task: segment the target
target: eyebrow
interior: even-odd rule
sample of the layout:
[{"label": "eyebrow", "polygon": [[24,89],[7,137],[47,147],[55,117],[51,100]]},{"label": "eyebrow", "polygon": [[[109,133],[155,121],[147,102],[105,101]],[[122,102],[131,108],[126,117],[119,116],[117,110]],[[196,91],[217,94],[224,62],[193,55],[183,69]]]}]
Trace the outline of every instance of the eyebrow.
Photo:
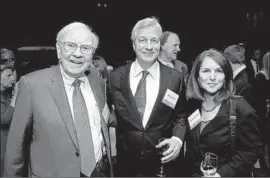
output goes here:
[{"label": "eyebrow", "polygon": [[[201,69],[210,69],[212,68],[206,67],[201,67]],[[223,69],[221,67],[217,67],[219,68],[215,68],[218,69]]]}]

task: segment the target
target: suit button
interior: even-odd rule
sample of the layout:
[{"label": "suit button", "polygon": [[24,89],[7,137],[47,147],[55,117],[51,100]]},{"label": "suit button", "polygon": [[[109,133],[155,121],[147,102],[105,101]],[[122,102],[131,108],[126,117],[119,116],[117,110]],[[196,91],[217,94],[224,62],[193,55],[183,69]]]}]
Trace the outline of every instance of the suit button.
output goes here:
[{"label": "suit button", "polygon": [[77,157],[80,156],[79,152],[76,152],[76,155]]}]

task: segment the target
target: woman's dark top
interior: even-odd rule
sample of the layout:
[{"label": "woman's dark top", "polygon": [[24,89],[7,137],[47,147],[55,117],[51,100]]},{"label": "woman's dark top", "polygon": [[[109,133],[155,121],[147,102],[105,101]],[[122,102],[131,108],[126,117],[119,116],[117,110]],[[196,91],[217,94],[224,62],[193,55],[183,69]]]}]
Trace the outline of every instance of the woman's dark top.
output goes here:
[{"label": "woman's dark top", "polygon": [[[200,165],[203,159],[204,153],[209,152],[216,154],[219,158],[217,173],[222,177],[231,177],[235,176],[240,177],[250,175],[251,168],[258,158],[262,150],[262,146],[258,124],[258,117],[253,109],[242,97],[233,99],[233,102],[236,102],[236,109],[237,117],[236,130],[235,151],[231,148],[231,144],[230,119],[230,103],[228,99],[224,101],[215,117],[206,125],[200,133],[200,124],[188,132],[187,137],[187,150],[185,156],[185,162],[187,174],[186,176],[201,176]],[[197,100],[189,100],[187,105],[189,114],[188,116],[198,109],[200,110],[201,106],[201,102]]]}]

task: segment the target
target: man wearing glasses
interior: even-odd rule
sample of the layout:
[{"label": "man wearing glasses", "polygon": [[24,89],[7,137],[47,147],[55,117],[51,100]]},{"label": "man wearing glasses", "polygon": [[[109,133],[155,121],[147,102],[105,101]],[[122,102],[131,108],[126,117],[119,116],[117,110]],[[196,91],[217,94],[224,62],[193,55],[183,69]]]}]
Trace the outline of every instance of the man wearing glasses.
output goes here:
[{"label": "man wearing glasses", "polygon": [[1,48],[1,66],[3,65],[7,66],[5,65],[8,65],[12,67],[14,67],[16,59],[13,52],[10,50],[6,48]]},{"label": "man wearing glasses", "polygon": [[97,177],[112,176],[112,172],[110,146],[107,125],[109,112],[104,95],[104,84],[95,68],[89,68],[93,56],[98,44],[98,37],[86,24],[75,22],[64,27],[57,35],[56,43],[57,55],[59,61],[59,65],[32,73],[22,77],[19,82],[19,92],[17,97],[16,104],[8,138],[6,158],[6,170],[7,176],[18,177],[26,176],[51,177]]},{"label": "man wearing glasses", "polygon": [[16,59],[14,54],[13,51],[6,48],[1,48],[1,56],[0,65],[1,69],[6,66],[9,66],[13,68],[14,72],[14,74],[13,74],[16,82],[17,77],[17,74],[15,65]]}]

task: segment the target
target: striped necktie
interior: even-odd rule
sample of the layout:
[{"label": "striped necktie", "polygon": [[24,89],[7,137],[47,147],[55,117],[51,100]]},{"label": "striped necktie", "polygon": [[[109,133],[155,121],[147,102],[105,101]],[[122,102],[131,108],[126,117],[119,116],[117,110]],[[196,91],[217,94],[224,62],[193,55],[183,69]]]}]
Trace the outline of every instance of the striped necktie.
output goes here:
[{"label": "striped necktie", "polygon": [[74,86],[73,99],[74,123],[78,141],[80,153],[81,163],[81,173],[85,174],[86,176],[90,177],[95,167],[96,163],[94,149],[94,147],[92,138],[92,134],[89,120],[87,108],[80,88],[81,81],[79,79],[75,79],[75,80],[72,85]]},{"label": "striped necktie", "polygon": [[136,104],[138,110],[141,118],[142,121],[143,119],[143,117],[145,109],[146,103],[146,78],[149,73],[148,71],[142,71],[142,76],[141,80],[140,80],[134,97]]}]

